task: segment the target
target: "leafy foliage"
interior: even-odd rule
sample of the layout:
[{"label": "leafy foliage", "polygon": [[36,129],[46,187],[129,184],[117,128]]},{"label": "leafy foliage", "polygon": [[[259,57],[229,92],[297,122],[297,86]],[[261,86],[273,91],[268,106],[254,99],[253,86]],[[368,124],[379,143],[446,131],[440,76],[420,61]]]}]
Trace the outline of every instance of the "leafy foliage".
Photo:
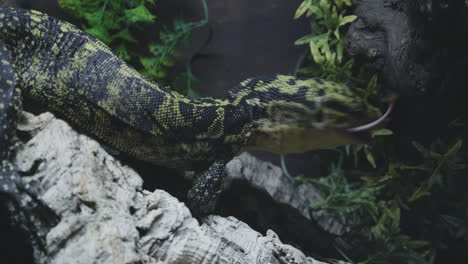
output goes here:
[{"label": "leafy foliage", "polygon": [[[460,113],[461,117],[447,123],[445,136],[433,135],[433,142],[422,143],[394,132],[389,129],[381,129],[373,132],[372,144],[346,146],[335,151],[317,151],[314,155],[318,167],[329,172],[327,177],[313,179],[305,177],[295,177],[300,182],[311,182],[322,194],[325,200],[322,204],[314,206],[312,210],[326,210],[336,215],[341,222],[351,227],[353,233],[368,251],[368,256],[360,256],[359,263],[434,263],[438,254],[454,245],[468,249],[468,197],[465,193],[468,186],[468,149],[463,144],[463,138],[468,127],[466,120],[467,113]],[[311,63],[298,71],[299,74],[310,74],[330,80],[349,83],[356,87],[361,96],[379,104],[384,104],[376,76],[368,76],[361,70],[355,68],[352,60],[346,59],[343,42],[343,26],[355,20],[356,16],[346,15],[346,8],[351,5],[351,1],[343,0],[303,0],[296,13],[295,18],[306,17],[310,19],[312,33],[297,40],[295,44],[300,45],[308,44]],[[323,165],[333,163],[329,169]]]},{"label": "leafy foliage", "polygon": [[163,79],[167,74],[166,68],[171,67],[175,64],[174,57],[178,56],[179,52],[176,48],[179,43],[188,44],[190,33],[193,29],[204,25],[205,21],[194,23],[186,23],[179,19],[175,19],[173,22],[173,31],[165,28],[160,32],[160,43],[149,43],[149,50],[153,57],[140,57],[140,62],[144,67],[143,74],[155,79]]},{"label": "leafy foliage", "polygon": [[357,223],[361,215],[365,213],[370,213],[375,218],[377,217],[378,209],[375,203],[378,188],[367,188],[358,184],[349,183],[344,174],[341,164],[336,165],[332,165],[328,176],[315,179],[311,178],[297,178],[295,179],[304,182],[311,182],[322,194],[325,198],[325,202],[313,207],[314,210],[327,210],[340,218],[343,223],[348,222],[353,223]]},{"label": "leafy foliage", "polygon": [[301,69],[301,73],[309,73],[313,75],[335,81],[345,79],[349,79],[351,76],[349,72],[352,66],[352,61],[343,62],[344,45],[344,41],[342,37],[342,27],[358,18],[353,15],[345,15],[345,7],[351,6],[351,0],[337,0],[333,1],[327,0],[304,0],[296,11],[295,18],[303,16],[309,17],[314,16],[314,20],[309,21],[313,33],[296,40],[295,45],[301,45],[308,44],[313,59],[316,64],[310,67]]},{"label": "leafy foliage", "polygon": [[[125,60],[133,62],[135,58],[140,64],[140,72],[146,76],[162,82],[168,75],[168,69],[174,66],[176,57],[180,55],[178,48],[180,44],[187,44],[192,30],[207,24],[207,19],[196,22],[185,22],[179,18],[174,19],[172,29],[164,28],[159,34],[159,42],[149,42],[147,46],[147,53],[149,56],[136,52],[135,46],[140,42],[136,37],[137,33],[144,25],[155,24],[157,20],[154,9],[155,0],[58,0],[60,6],[74,15],[79,18],[84,19],[85,23],[83,27],[85,31],[102,41],[113,49],[116,54]],[[192,76],[191,82],[194,76],[190,73],[186,73],[187,76]],[[186,90],[185,92],[195,92]],[[204,1],[205,9],[206,11],[206,5]]]},{"label": "leafy foliage", "polygon": [[[354,152],[350,145],[340,150],[335,158],[322,159],[317,165],[328,163],[337,158],[337,163],[331,166],[329,176],[315,179],[300,177],[295,179],[301,182],[310,182],[314,184],[326,200],[321,204],[314,206],[313,210],[326,210],[334,214],[344,224],[351,227],[356,232],[368,232],[370,236],[365,236],[362,242],[369,250],[368,258],[358,263],[420,263],[424,260],[432,264],[438,251],[445,249],[451,244],[458,243],[468,246],[468,198],[464,193],[468,185],[467,170],[468,150],[462,146],[462,139],[448,144],[438,139],[428,147],[414,141],[415,156],[408,160],[403,160],[393,147],[398,137],[379,132],[372,145],[372,149],[367,153],[363,151],[366,146],[359,145]],[[368,155],[372,155],[375,166],[369,160]],[[323,150],[320,156],[325,156]],[[359,165],[355,165],[357,160]]]}]

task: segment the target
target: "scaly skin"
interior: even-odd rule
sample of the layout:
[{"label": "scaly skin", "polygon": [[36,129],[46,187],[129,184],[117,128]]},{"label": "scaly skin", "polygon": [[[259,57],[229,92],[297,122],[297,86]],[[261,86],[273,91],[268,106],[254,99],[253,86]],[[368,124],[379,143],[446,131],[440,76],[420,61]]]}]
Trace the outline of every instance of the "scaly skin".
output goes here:
[{"label": "scaly skin", "polygon": [[280,75],[247,79],[236,88],[231,90],[225,99],[204,98],[196,99],[185,97],[145,78],[112,53],[107,46],[70,24],[38,12],[11,8],[0,8],[0,162],[0,192],[21,204],[25,187],[11,163],[12,153],[11,142],[18,113],[23,105],[39,105],[65,120],[80,131],[91,136],[115,149],[141,160],[164,166],[198,170],[199,174],[189,195],[190,207],[198,214],[209,213],[214,207],[222,185],[225,163],[240,152],[251,149],[260,149],[280,153],[302,152],[310,149],[325,148],[356,142],[356,138],[342,130],[373,120],[381,114],[378,110],[364,102],[347,86],[318,79],[303,79]]}]

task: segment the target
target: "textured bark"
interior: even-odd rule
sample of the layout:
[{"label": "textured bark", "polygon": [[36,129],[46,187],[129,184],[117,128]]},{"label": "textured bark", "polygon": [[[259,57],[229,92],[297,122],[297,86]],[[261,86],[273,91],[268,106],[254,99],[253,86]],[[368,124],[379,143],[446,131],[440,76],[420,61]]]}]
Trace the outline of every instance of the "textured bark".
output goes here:
[{"label": "textured bark", "polygon": [[[42,198],[61,218],[58,224],[51,229],[45,228],[43,224],[38,224],[39,228],[45,235],[47,254],[42,253],[34,244],[34,258],[37,263],[323,263],[306,256],[294,247],[283,244],[275,233],[269,229],[264,237],[244,223],[232,217],[209,216],[201,220],[201,224],[192,216],[185,205],[164,191],[158,190],[151,192],[143,190],[141,178],[130,168],[122,165],[100,147],[97,142],[75,132],[64,122],[47,113],[36,117],[27,113],[18,126],[24,142],[20,146],[15,161],[22,171],[28,171],[31,176],[25,178],[33,187],[37,188]],[[238,168],[235,164],[240,159],[253,159],[247,155],[233,161],[230,170]]]},{"label": "textured bark", "polygon": [[410,1],[388,0],[354,0],[355,14],[359,17],[350,27],[346,37],[346,49],[350,56],[357,60],[373,73],[378,73],[380,78],[386,89],[395,90],[404,95],[422,94],[448,88],[447,84],[448,74],[451,70],[450,64],[454,62],[450,58],[452,52],[459,53],[463,51],[449,51],[458,46],[452,42],[463,42],[463,19],[464,5],[463,1],[425,0]]}]

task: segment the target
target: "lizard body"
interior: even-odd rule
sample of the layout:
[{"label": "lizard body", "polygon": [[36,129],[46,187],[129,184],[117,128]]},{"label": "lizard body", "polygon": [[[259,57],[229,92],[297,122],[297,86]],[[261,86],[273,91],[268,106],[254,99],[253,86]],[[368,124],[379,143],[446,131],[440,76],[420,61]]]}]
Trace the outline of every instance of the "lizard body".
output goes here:
[{"label": "lizard body", "polygon": [[70,123],[73,127],[122,152],[141,160],[164,166],[191,169],[200,171],[189,194],[190,207],[196,212],[206,213],[212,210],[221,189],[225,163],[243,150],[258,149],[281,153],[303,152],[310,149],[325,148],[356,142],[356,138],[342,130],[365,123],[380,116],[379,110],[369,105],[358,97],[352,89],[345,85],[318,79],[302,79],[291,76],[277,75],[247,79],[231,90],[224,99],[187,97],[151,81],[141,75],[114,54],[107,46],[70,24],[39,12],[5,7],[0,7],[0,162],[0,194],[6,194],[19,204],[26,189],[11,161],[12,155],[12,139],[17,116],[23,105],[37,104]]}]

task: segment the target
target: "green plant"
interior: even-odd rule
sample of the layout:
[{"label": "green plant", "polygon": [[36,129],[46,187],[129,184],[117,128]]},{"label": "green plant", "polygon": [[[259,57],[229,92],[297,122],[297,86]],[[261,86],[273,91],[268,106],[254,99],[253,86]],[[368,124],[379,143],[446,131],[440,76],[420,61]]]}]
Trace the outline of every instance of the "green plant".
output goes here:
[{"label": "green plant", "polygon": [[150,43],[148,46],[149,50],[152,55],[151,57],[140,57],[140,63],[144,66],[143,74],[154,79],[161,79],[167,76],[166,68],[173,66],[175,63],[174,58],[179,55],[179,51],[177,49],[177,45],[181,44],[188,44],[190,34],[193,29],[205,25],[206,21],[202,21],[193,23],[186,23],[179,19],[174,19],[173,24],[173,29],[169,30],[165,26],[160,33],[160,43]]},{"label": "green plant", "polygon": [[351,0],[337,0],[333,1],[327,0],[305,0],[299,7],[295,15],[296,19],[302,16],[311,17],[315,17],[310,22],[312,33],[296,40],[295,44],[300,46],[308,43],[313,60],[317,64],[300,70],[301,73],[310,73],[323,78],[337,81],[351,78],[349,72],[352,66],[352,61],[343,61],[344,47],[344,41],[342,37],[342,27],[358,18],[353,15],[345,15],[346,10],[345,8],[351,6]]},{"label": "green plant", "polygon": [[[320,160],[317,165],[329,163],[335,159],[339,161],[330,168],[328,176],[314,179],[303,177],[294,178],[300,182],[312,182],[326,200],[321,204],[313,206],[312,210],[326,210],[334,214],[344,224],[360,232],[361,243],[367,247],[370,256],[358,263],[420,263],[424,261],[432,262],[439,251],[447,248],[449,244],[456,243],[468,244],[468,197],[463,195],[468,184],[468,179],[465,175],[467,166],[468,152],[460,140],[448,144],[440,140],[434,142],[428,147],[412,142],[416,153],[410,160],[402,160],[393,148],[396,140],[402,140],[391,136],[387,138],[381,135],[375,137],[370,152],[366,154],[362,145],[356,152],[350,151],[351,147],[340,149],[334,157]],[[370,163],[367,155],[372,155],[375,164]],[[367,231],[369,235],[362,237],[362,230]],[[402,221],[407,226],[402,228]],[[357,159],[359,166],[355,166]]]},{"label": "green plant", "polygon": [[365,100],[372,100],[381,105],[383,101],[379,99],[375,100],[379,93],[377,77],[368,75],[364,70],[355,71],[353,68],[354,63],[352,59],[346,59],[344,55],[344,40],[345,26],[357,19],[356,15],[346,15],[347,10],[351,5],[351,0],[304,0],[298,8],[293,18],[297,19],[304,16],[310,19],[309,22],[312,33],[302,37],[295,41],[295,45],[308,45],[311,62],[297,70],[297,74],[302,75],[309,75],[333,81],[350,83],[357,88],[358,91]]},{"label": "green plant", "polygon": [[118,55],[127,60],[132,57],[128,52],[127,45],[137,42],[132,31],[143,24],[154,24],[156,20],[156,16],[145,6],[148,4],[154,5],[156,0],[140,0],[134,1],[112,0],[58,0],[59,5],[64,9],[74,15],[75,17],[85,19],[85,24],[81,26],[87,32],[105,43],[115,49]]},{"label": "green plant", "polygon": [[[380,263],[434,263],[438,255],[452,247],[468,248],[468,197],[465,193],[468,186],[467,170],[468,162],[468,150],[462,143],[468,126],[465,119],[468,115],[465,110],[455,121],[442,120],[441,124],[445,131],[442,135],[428,131],[423,126],[412,136],[398,134],[388,129],[381,129],[373,132],[371,144],[346,146],[335,151],[317,151],[314,155],[317,166],[328,172],[328,176],[314,179],[306,177],[294,177],[297,182],[311,182],[321,193],[325,200],[322,204],[312,206],[312,210],[326,210],[334,214],[343,223],[351,228],[353,234],[368,251],[367,256],[361,256],[357,262],[369,264]],[[308,74],[336,81],[349,83],[356,87],[363,98],[382,105],[383,101],[376,76],[368,76],[356,67],[351,59],[347,59],[344,53],[343,36],[345,25],[355,20],[355,16],[345,14],[351,1],[333,0],[304,0],[296,12],[296,18],[304,16],[310,19],[312,33],[297,40],[295,45],[309,44],[309,63],[298,70],[298,74]],[[425,134],[431,135],[429,140],[424,138],[425,142],[421,143],[413,137]],[[347,258],[338,246],[337,251]],[[327,164],[334,164],[329,168]]]},{"label": "green plant", "polygon": [[[178,48],[180,44],[187,44],[192,30],[196,28],[205,26],[208,22],[208,16],[206,4],[204,0],[202,2],[205,9],[205,19],[197,22],[185,22],[179,18],[174,18],[172,30],[165,26],[159,33],[159,42],[149,42],[147,45],[147,53],[138,51],[135,47],[139,40],[135,37],[138,32],[142,30],[144,25],[154,25],[157,20],[154,7],[157,0],[58,0],[60,6],[78,18],[84,19],[85,23],[82,26],[85,31],[102,41],[111,47],[118,56],[130,62],[135,62],[134,57],[141,64],[137,65],[141,73],[148,77],[162,82],[168,75],[168,69],[174,66],[176,57],[180,55]],[[192,89],[192,83],[194,79],[192,72],[188,72],[184,75],[191,77],[187,79],[187,85],[183,90],[187,93],[196,94]],[[190,71],[190,66],[186,68]]]},{"label": "green plant", "polygon": [[296,177],[295,180],[302,182],[311,182],[319,191],[326,200],[322,203],[311,208],[314,210],[326,210],[332,213],[340,219],[342,223],[358,223],[360,216],[368,212],[372,217],[377,218],[378,208],[375,203],[378,190],[378,188],[369,188],[353,183],[349,183],[339,161],[338,164],[332,164],[328,176],[319,178]]}]

